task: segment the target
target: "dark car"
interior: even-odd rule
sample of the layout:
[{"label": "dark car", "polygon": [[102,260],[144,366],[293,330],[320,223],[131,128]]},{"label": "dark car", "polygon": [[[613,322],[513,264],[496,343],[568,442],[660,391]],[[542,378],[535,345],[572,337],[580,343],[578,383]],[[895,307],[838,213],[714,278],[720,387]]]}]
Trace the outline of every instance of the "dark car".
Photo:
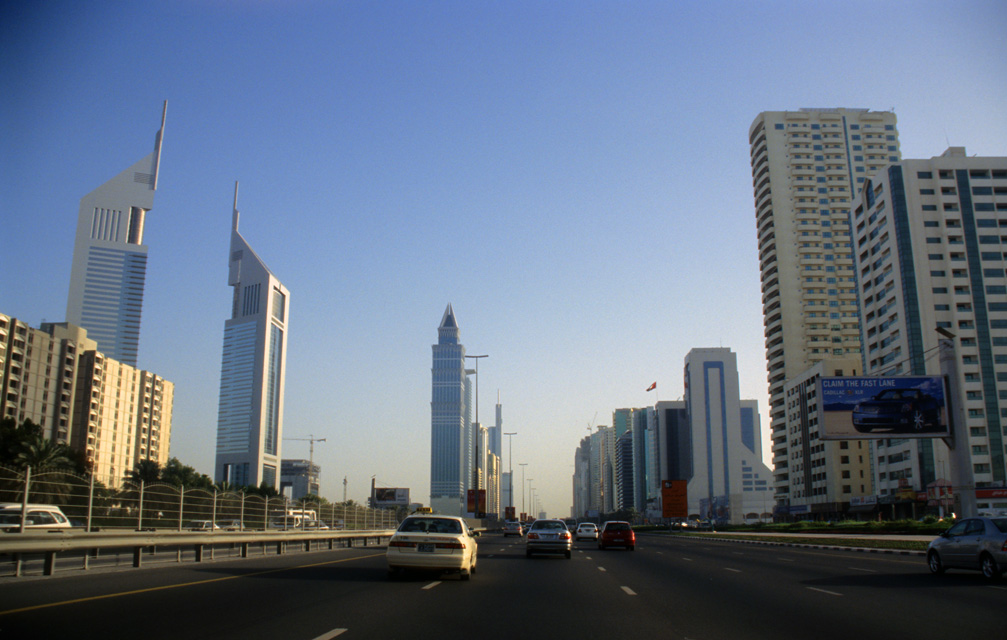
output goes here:
[{"label": "dark car", "polygon": [[885,389],[871,398],[857,403],[852,412],[853,427],[860,433],[868,433],[875,429],[881,429],[896,433],[912,433],[938,429],[941,425],[941,406],[936,398],[917,389]]},{"label": "dark car", "polygon": [[604,524],[599,535],[598,544],[598,548],[603,550],[613,546],[621,546],[626,548],[631,551],[635,550],[635,534],[629,522],[623,521],[609,521]]},{"label": "dark car", "polygon": [[998,580],[1007,569],[1007,517],[978,517],[961,520],[930,543],[927,553],[928,567],[933,574],[941,574],[948,568],[980,570],[987,579]]}]

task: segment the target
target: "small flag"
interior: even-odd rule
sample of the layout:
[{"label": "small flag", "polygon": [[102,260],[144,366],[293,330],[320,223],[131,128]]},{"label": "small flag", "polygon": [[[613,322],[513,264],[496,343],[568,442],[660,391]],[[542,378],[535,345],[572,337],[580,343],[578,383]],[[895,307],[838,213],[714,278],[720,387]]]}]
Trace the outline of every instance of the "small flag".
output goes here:
[{"label": "small flag", "polygon": [[646,390],[648,392],[653,390],[656,389],[657,384],[656,381],[652,383]]}]

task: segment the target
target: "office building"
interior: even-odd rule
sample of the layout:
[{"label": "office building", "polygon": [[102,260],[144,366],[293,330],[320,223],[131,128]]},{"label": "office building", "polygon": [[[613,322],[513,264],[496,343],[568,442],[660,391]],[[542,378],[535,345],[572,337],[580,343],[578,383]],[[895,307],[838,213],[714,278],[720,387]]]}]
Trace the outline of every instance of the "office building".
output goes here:
[{"label": "office building", "polygon": [[431,420],[431,475],[430,504],[436,512],[451,515],[464,514],[466,490],[471,484],[474,439],[470,432],[472,427],[470,412],[471,384],[465,368],[465,347],[459,342],[460,330],[452,306],[448,304],[438,328],[438,343],[433,346]]},{"label": "office building", "polygon": [[225,321],[218,409],[215,480],[238,486],[270,486],[279,489],[285,376],[285,365],[289,316],[289,293],[240,234],[236,183],[231,229],[228,284],[233,288],[231,317]]},{"label": "office building", "polygon": [[12,317],[0,313],[0,405],[3,417],[13,419],[18,425],[28,420],[41,426],[44,437],[82,453],[96,480],[109,487],[118,488],[141,460],[152,460],[163,466],[169,459],[174,384],[152,373],[121,363],[100,353],[84,329],[68,323],[45,323],[37,330]]},{"label": "office building", "polygon": [[751,161],[761,276],[773,452],[775,500],[782,506],[789,505],[792,478],[789,465],[792,453],[787,432],[785,383],[825,358],[861,355],[861,335],[851,230],[850,209],[867,176],[901,157],[894,113],[838,108],[759,113],[750,129]]},{"label": "office building", "polygon": [[143,243],[145,216],[152,209],[154,194],[157,187],[162,137],[166,113],[165,101],[160,130],[156,134],[153,152],[126,169],[81,199],[75,239],[66,316],[67,321],[86,330],[104,356],[136,367],[148,248]]},{"label": "office building", "polygon": [[[679,421],[666,429],[669,445],[668,450],[669,480],[682,479],[687,481],[689,513],[733,524],[755,519],[763,519],[772,507],[772,471],[763,463],[759,418],[756,401],[740,399],[736,354],[726,348],[692,349],[685,359],[685,412],[689,434],[683,432],[684,425]],[[687,439],[691,442],[687,449],[684,445]]]},{"label": "office building", "polygon": [[283,459],[281,463],[280,482],[280,493],[293,501],[299,500],[307,495],[319,495],[320,466],[309,460],[297,459]]},{"label": "office building", "polygon": [[[968,157],[963,147],[952,147],[936,158],[899,161],[874,174],[852,206],[855,252],[863,317],[865,375],[941,375],[937,351],[940,329],[956,336],[958,381],[967,429],[972,474],[982,509],[984,489],[1007,486],[1005,459],[1005,426],[1007,422],[1007,264],[1003,231],[1007,224],[1007,157]],[[937,481],[950,478],[948,448],[938,439],[890,439],[874,441],[874,478],[882,510],[910,518],[921,509],[915,497]]]}]

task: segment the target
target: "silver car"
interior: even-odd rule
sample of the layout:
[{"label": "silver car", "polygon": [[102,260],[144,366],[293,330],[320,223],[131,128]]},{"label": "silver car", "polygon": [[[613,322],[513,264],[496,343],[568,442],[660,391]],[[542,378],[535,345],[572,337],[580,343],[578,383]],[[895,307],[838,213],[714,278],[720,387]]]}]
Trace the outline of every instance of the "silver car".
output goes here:
[{"label": "silver car", "polygon": [[565,523],[561,520],[540,519],[533,522],[527,533],[526,542],[526,557],[530,558],[534,553],[562,553],[567,559],[571,558],[572,536]]},{"label": "silver car", "polygon": [[980,570],[987,579],[999,579],[1007,568],[1007,517],[975,517],[959,521],[929,544],[927,554],[928,567],[933,574],[940,574],[949,568]]}]

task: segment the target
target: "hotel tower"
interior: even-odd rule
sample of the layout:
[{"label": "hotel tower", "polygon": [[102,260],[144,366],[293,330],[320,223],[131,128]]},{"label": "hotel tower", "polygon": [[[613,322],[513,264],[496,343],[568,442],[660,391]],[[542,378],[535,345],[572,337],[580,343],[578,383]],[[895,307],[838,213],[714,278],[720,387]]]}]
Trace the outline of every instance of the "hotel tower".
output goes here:
[{"label": "hotel tower", "polygon": [[228,283],[233,289],[231,317],[225,323],[219,397],[215,474],[215,482],[225,481],[238,486],[258,486],[264,483],[279,489],[289,292],[256,254],[238,231],[237,186],[236,182],[232,220]]}]

